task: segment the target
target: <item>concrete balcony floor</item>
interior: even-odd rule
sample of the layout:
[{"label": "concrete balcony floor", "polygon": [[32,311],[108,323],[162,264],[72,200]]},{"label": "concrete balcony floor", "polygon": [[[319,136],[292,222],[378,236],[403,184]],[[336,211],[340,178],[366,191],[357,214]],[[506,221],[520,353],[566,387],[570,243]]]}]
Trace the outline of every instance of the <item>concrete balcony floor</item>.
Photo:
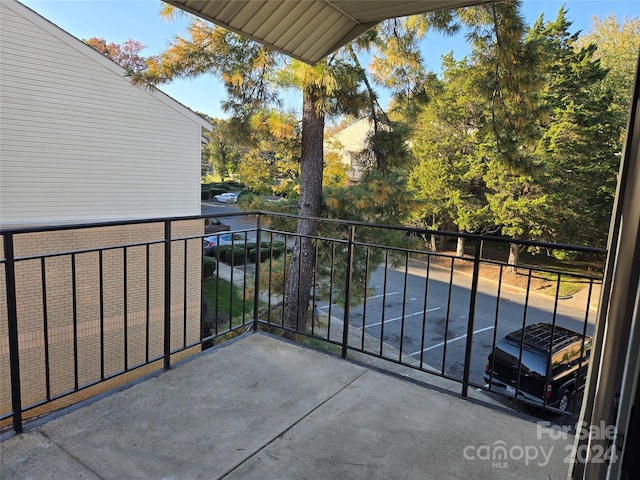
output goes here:
[{"label": "concrete balcony floor", "polygon": [[206,352],[163,373],[103,397],[50,420],[2,442],[0,479],[256,479],[265,480],[334,479],[566,479],[573,436],[559,435],[534,420],[508,414],[499,409],[370,368],[257,332]]}]

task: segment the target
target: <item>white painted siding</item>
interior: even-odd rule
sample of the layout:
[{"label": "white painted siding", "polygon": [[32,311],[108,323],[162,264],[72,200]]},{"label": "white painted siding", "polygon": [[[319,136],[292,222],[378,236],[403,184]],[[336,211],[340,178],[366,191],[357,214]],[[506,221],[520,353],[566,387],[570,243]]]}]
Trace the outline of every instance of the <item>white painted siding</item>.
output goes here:
[{"label": "white painted siding", "polygon": [[334,135],[334,138],[340,142],[346,151],[356,153],[361,151],[368,146],[367,145],[368,138],[373,131],[373,125],[371,120],[365,118],[357,121]]},{"label": "white painted siding", "polygon": [[200,170],[201,128],[207,123],[192,112],[160,92],[150,92],[131,85],[120,67],[16,2],[2,0],[0,18],[0,221],[3,225],[193,215],[200,214]]}]

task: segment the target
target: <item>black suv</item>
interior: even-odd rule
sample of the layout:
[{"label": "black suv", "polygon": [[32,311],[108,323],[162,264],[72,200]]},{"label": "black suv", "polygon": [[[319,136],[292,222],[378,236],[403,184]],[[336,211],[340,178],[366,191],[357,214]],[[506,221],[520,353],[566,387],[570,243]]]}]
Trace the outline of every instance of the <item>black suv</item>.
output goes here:
[{"label": "black suv", "polygon": [[577,393],[584,389],[591,349],[591,338],[564,328],[545,323],[537,323],[510,333],[497,343],[492,353],[487,357],[484,380],[489,384],[490,389],[549,410],[564,412],[568,410]]}]

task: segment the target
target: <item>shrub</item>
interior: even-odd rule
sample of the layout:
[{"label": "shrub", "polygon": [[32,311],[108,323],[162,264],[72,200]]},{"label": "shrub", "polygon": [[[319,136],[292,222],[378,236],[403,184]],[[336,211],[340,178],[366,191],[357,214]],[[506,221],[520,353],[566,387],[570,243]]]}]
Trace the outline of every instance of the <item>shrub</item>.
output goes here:
[{"label": "shrub", "polygon": [[246,250],[242,247],[237,247],[237,246],[232,249],[227,250],[224,257],[226,263],[234,265],[242,265],[245,263],[247,254]]},{"label": "shrub", "polygon": [[230,245],[222,245],[213,249],[213,257],[217,256],[221,261],[225,261],[225,256],[227,252],[231,247]]},{"label": "shrub", "polygon": [[206,200],[210,198],[210,194],[209,190],[201,190],[201,200]]},{"label": "shrub", "polygon": [[209,190],[209,194],[211,198],[215,196],[215,195],[219,195],[225,193],[229,190],[225,190],[217,188],[212,188]]},{"label": "shrub", "polygon": [[203,274],[204,278],[209,278],[213,276],[217,268],[217,263],[216,259],[209,257],[204,256],[203,270]]},{"label": "shrub", "polygon": [[229,186],[227,183],[221,182],[217,182],[209,185],[210,188],[221,190],[224,192],[228,192],[229,190]]},{"label": "shrub", "polygon": [[[264,248],[264,247],[260,249],[260,258],[262,262],[263,262],[269,259],[270,254],[271,250],[268,248]],[[248,251],[248,258],[250,262],[255,263],[256,263],[257,259],[257,250],[258,249],[254,248]]]},{"label": "shrub", "polygon": [[272,258],[277,259],[284,255],[285,249],[284,247],[280,248],[274,248],[271,250],[271,254]]},{"label": "shrub", "polygon": [[579,256],[579,252],[563,250],[555,249],[552,252],[553,257],[561,261],[575,261]]}]

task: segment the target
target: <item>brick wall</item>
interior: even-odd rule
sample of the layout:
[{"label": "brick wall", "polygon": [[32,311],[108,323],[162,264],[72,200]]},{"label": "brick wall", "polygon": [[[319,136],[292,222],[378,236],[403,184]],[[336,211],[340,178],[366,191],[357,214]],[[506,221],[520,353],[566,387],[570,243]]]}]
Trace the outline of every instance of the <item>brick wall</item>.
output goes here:
[{"label": "brick wall", "polygon": [[[129,369],[163,353],[164,333],[164,247],[163,243],[123,247],[127,245],[159,241],[164,238],[164,223],[153,223],[13,235],[15,258],[54,254],[50,257],[19,260],[15,263],[22,397],[23,405],[32,405],[47,400],[47,366],[51,397],[91,383]],[[202,234],[203,220],[178,221],[172,223],[171,333],[171,350],[199,341],[200,331],[202,239],[198,238],[185,240],[180,238]],[[6,291],[0,287],[0,411],[4,414],[11,411]],[[5,278],[5,264],[0,266],[0,278]],[[105,248],[100,252],[82,252],[94,248]]]}]

